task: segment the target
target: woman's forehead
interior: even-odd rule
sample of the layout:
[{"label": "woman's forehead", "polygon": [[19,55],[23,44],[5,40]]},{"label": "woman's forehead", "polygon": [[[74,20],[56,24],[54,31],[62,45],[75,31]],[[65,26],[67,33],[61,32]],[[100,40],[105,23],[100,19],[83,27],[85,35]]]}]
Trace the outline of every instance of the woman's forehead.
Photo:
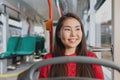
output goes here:
[{"label": "woman's forehead", "polygon": [[67,19],[64,21],[62,26],[66,27],[77,26],[81,26],[81,23],[77,20],[73,18],[69,19]]}]

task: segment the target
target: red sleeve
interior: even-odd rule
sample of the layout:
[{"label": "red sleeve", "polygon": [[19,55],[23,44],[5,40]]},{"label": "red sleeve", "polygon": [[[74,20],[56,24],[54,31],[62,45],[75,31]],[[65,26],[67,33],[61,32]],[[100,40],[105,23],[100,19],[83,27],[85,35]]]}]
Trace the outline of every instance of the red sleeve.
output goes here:
[{"label": "red sleeve", "polygon": [[[49,76],[47,76],[49,69],[50,71],[50,66],[45,66],[40,68],[39,79],[40,80],[40,78],[47,78]],[[52,55],[50,54],[48,54],[44,56],[44,59],[47,59],[52,58]]]},{"label": "red sleeve", "polygon": [[[99,65],[92,64],[94,65],[92,65],[95,75],[95,76],[97,79],[101,79],[104,80],[104,75],[103,74],[102,67]],[[92,57],[97,58],[97,57],[94,53],[90,52],[88,52],[88,56]]]}]

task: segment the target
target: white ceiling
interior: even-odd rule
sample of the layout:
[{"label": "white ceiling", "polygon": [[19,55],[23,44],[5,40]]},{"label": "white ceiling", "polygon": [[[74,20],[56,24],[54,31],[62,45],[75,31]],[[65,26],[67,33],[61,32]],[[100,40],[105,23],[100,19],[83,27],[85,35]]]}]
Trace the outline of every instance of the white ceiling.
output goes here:
[{"label": "white ceiling", "polygon": [[[29,5],[34,9],[37,10],[35,11],[39,13],[37,14],[39,14],[45,18],[47,20],[49,17],[49,9],[48,2],[47,1],[49,0],[22,0]],[[88,8],[88,1],[90,0],[65,0],[68,2],[68,6],[69,12],[74,12],[76,13],[81,17],[83,12],[83,8],[84,10],[87,6]],[[53,8],[53,14],[54,20],[57,20],[59,17],[58,11],[56,5],[55,4],[55,0],[52,0]],[[76,12],[75,12],[75,8],[76,8]]]},{"label": "white ceiling", "polygon": [[[48,2],[47,1],[49,0],[22,0],[25,2],[38,12],[41,16],[43,16],[46,20],[49,19],[49,9]],[[52,0],[53,4],[52,2],[53,6],[53,12],[54,10],[53,14],[54,16],[53,15],[54,19],[57,19],[59,15],[57,9],[55,5],[55,0]]]},{"label": "white ceiling", "polygon": [[22,0],[24,1],[34,9],[41,15],[44,16],[44,17],[46,20],[49,16],[48,9],[49,11],[47,0]]},{"label": "white ceiling", "polygon": [[[1,0],[6,3],[6,1],[14,7],[21,11],[24,11],[22,13],[22,14],[26,14],[28,16],[33,17],[34,15],[31,16],[30,14],[35,14],[35,17],[37,14],[37,18],[39,16],[41,18],[45,20],[48,20],[49,18],[49,11],[48,0]],[[79,17],[82,17],[83,11],[85,9],[88,7],[88,1],[90,0],[60,0],[66,2],[68,5],[67,4],[68,12],[73,12],[77,14],[78,14]],[[59,15],[56,4],[55,5],[55,0],[52,0],[53,12],[53,17],[54,21],[58,20],[59,16]],[[13,14],[11,15],[15,16],[16,15],[12,13],[16,13],[14,12],[9,12]],[[21,6],[19,9],[19,5],[23,6],[22,7],[22,10],[21,10]],[[63,4],[65,4],[64,2]]]}]

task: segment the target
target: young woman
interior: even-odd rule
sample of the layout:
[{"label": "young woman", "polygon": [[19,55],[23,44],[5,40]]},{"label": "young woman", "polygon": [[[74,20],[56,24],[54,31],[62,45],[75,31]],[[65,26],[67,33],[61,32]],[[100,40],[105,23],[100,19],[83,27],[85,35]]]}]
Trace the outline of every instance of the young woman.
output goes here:
[{"label": "young woman", "polygon": [[[56,28],[55,37],[54,52],[49,54],[45,55],[44,59],[49,59],[54,57],[67,56],[84,56],[95,57],[96,59],[96,55],[91,52],[87,52],[86,41],[84,32],[83,25],[80,19],[75,14],[71,13],[66,13],[68,14],[63,15],[59,20]],[[58,64],[45,66],[41,68],[40,69],[39,79],[41,78],[56,77],[60,77],[64,76],[71,77],[87,77],[100,79],[104,79],[102,70],[101,66],[97,65],[83,64],[71,62],[70,63]]]}]

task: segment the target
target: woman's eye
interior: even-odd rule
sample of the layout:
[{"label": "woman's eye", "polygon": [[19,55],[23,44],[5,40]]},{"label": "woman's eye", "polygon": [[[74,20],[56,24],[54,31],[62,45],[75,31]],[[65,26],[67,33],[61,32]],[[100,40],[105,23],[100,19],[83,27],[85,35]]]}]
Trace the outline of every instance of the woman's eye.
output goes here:
[{"label": "woman's eye", "polygon": [[70,31],[70,29],[65,29],[65,31]]},{"label": "woman's eye", "polygon": [[80,28],[75,29],[78,30],[80,30]]}]

